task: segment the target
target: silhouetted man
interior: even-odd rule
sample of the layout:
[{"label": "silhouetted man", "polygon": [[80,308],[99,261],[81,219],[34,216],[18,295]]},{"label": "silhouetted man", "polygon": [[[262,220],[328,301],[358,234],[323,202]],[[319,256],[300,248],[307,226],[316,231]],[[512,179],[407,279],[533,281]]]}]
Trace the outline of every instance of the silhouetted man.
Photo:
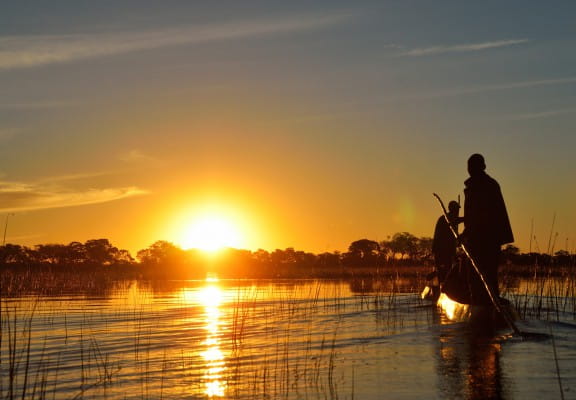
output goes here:
[{"label": "silhouetted man", "polygon": [[[447,275],[451,268],[456,254],[456,250],[458,243],[444,215],[441,215],[437,221],[435,228],[433,240],[432,250],[434,257],[436,272],[440,284],[443,284]],[[448,218],[455,233],[458,233],[458,225],[463,219],[459,217],[460,205],[455,201],[450,201],[448,205]]]},{"label": "silhouetted man", "polygon": [[[464,222],[465,228],[462,235],[470,253],[484,277],[487,283],[495,295],[499,295],[498,280],[498,270],[501,248],[503,244],[514,242],[513,235],[503,197],[498,183],[485,172],[486,166],[483,156],[479,154],[473,154],[468,160],[468,170],[470,178],[465,181],[465,187]],[[486,292],[478,282],[472,292],[473,298],[482,302],[489,302]]]}]

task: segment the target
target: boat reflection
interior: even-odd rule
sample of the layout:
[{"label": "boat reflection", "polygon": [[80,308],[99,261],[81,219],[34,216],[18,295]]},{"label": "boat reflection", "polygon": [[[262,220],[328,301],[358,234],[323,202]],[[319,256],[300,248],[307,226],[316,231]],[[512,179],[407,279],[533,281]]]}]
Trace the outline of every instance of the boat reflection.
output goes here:
[{"label": "boat reflection", "polygon": [[209,397],[222,397],[225,395],[226,385],[223,380],[223,375],[225,371],[225,356],[220,347],[221,327],[221,312],[220,308],[223,302],[223,292],[216,282],[208,282],[208,285],[204,287],[197,292],[198,300],[204,307],[206,338],[204,342],[205,348],[201,355],[206,364],[204,377],[205,385],[205,394]]},{"label": "boat reflection", "polygon": [[476,335],[463,324],[444,325],[438,343],[437,371],[440,393],[444,394],[442,398],[475,400],[494,399],[502,399],[506,397],[501,373],[500,362],[501,345],[496,338]]}]

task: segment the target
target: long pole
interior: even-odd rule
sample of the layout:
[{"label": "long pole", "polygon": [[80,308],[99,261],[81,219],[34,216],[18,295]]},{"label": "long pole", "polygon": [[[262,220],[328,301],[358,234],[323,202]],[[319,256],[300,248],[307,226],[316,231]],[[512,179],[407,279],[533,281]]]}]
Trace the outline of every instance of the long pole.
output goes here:
[{"label": "long pole", "polygon": [[478,275],[495,309],[504,319],[507,324],[518,336],[523,336],[508,314],[504,312],[498,299],[493,293],[490,287],[487,283],[483,275],[465,245],[458,240],[458,233],[454,229],[449,219],[447,211],[441,198],[435,193],[433,194],[439,202],[442,208],[444,217],[449,227],[451,232],[456,239],[460,247],[471,263],[475,271]]},{"label": "long pole", "polygon": [[15,215],[11,213],[8,213],[5,218],[5,226],[3,238],[3,244],[1,245],[5,246],[6,242],[6,236],[7,232],[8,222],[9,217]]}]

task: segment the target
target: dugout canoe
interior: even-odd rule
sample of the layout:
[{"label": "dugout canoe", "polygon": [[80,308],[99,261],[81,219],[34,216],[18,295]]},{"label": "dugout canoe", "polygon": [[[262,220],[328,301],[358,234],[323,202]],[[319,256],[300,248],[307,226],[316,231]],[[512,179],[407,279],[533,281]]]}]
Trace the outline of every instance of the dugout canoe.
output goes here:
[{"label": "dugout canoe", "polygon": [[[518,317],[516,312],[509,301],[503,298],[499,298],[500,312],[491,304],[468,304],[459,302],[453,299],[443,291],[440,291],[435,294],[433,289],[426,287],[421,297],[430,299],[435,302],[437,309],[439,310],[446,322],[463,322],[468,323],[476,329],[489,330],[496,330],[505,328],[509,326],[509,322],[507,322],[506,317],[510,321],[516,321]],[[508,313],[504,317],[502,313]]]}]

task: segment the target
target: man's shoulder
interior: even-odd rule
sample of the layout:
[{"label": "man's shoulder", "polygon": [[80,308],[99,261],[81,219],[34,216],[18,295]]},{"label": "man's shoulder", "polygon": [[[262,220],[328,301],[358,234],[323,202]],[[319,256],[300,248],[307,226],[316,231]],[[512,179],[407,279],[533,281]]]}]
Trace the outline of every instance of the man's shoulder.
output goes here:
[{"label": "man's shoulder", "polygon": [[500,187],[499,183],[493,178],[487,174],[485,175],[487,184],[494,187],[499,189]]},{"label": "man's shoulder", "polygon": [[475,187],[490,187],[499,189],[500,187],[497,181],[488,174],[484,173],[484,174],[477,176],[471,177],[466,180],[465,183],[466,188]]}]

